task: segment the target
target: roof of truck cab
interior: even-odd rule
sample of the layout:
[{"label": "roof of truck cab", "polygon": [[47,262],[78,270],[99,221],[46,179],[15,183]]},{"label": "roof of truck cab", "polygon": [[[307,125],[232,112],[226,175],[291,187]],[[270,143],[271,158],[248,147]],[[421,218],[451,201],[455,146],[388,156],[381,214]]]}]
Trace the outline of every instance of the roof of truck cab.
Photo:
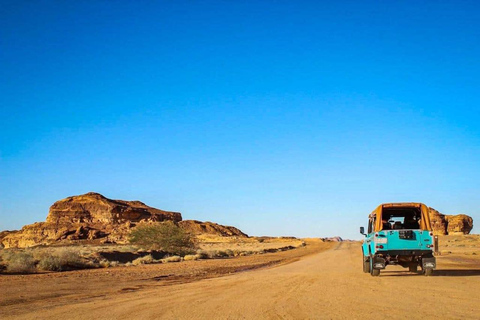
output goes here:
[{"label": "roof of truck cab", "polygon": [[375,231],[379,231],[383,229],[382,218],[382,214],[383,208],[411,208],[413,207],[420,208],[421,215],[420,224],[420,228],[423,230],[432,231],[430,219],[428,211],[428,208],[424,203],[406,202],[404,203],[385,203],[378,206],[370,215],[371,218],[376,219],[375,224]]},{"label": "roof of truck cab", "polygon": [[386,203],[380,205],[383,207],[419,207],[424,203],[408,202],[404,202],[402,203]]}]

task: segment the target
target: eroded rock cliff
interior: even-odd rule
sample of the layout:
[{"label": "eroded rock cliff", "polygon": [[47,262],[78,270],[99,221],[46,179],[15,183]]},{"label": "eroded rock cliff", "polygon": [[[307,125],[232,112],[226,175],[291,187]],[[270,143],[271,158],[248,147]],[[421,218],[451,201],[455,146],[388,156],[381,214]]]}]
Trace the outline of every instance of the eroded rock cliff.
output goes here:
[{"label": "eroded rock cliff", "polygon": [[472,217],[464,214],[452,215],[447,215],[443,214],[432,208],[429,208],[429,213],[430,219],[432,223],[432,227],[435,235],[461,234],[469,234],[473,227],[473,221]]},{"label": "eroded rock cliff", "polygon": [[91,192],[83,195],[69,197],[56,202],[51,206],[45,222],[39,222],[24,226],[20,231],[5,231],[0,233],[0,244],[5,247],[28,247],[41,244],[49,244],[59,242],[74,242],[78,240],[89,241],[95,243],[125,243],[131,229],[139,223],[151,223],[169,220],[177,223],[188,231],[195,234],[206,233],[211,233],[223,236],[247,236],[239,230],[233,227],[227,227],[212,223],[204,223],[197,221],[182,221],[181,213],[160,210],[146,205],[139,201],[112,200],[97,193]]}]

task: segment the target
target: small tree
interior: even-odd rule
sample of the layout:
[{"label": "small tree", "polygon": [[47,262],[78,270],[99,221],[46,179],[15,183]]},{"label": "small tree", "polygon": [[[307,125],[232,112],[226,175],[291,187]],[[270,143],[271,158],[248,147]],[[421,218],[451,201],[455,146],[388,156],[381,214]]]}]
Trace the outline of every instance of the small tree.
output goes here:
[{"label": "small tree", "polygon": [[169,221],[151,224],[140,224],[131,231],[129,238],[130,243],[149,249],[162,250],[171,254],[183,255],[195,252],[195,244],[191,235],[175,224],[171,221]]}]

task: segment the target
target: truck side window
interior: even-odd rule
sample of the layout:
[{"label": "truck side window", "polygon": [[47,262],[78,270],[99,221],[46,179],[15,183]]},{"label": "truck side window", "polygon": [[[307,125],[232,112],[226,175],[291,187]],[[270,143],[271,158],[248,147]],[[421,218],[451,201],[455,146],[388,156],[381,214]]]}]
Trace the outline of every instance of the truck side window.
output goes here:
[{"label": "truck side window", "polygon": [[372,225],[372,220],[370,219],[368,223],[368,234],[372,233],[372,228],[373,230]]}]

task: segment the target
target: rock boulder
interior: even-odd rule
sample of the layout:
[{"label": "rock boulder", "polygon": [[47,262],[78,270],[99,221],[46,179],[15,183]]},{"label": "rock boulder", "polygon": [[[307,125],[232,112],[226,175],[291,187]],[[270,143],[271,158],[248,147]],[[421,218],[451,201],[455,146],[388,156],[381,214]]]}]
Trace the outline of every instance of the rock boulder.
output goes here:
[{"label": "rock boulder", "polygon": [[432,225],[433,231],[435,235],[463,234],[469,234],[473,227],[473,219],[469,216],[464,214],[454,215],[447,215],[443,214],[432,208],[429,208],[429,214]]},{"label": "rock boulder", "polygon": [[450,234],[469,234],[473,227],[473,221],[472,217],[469,216],[464,214],[461,214],[457,215],[446,215],[445,217],[447,224],[447,233]]}]

